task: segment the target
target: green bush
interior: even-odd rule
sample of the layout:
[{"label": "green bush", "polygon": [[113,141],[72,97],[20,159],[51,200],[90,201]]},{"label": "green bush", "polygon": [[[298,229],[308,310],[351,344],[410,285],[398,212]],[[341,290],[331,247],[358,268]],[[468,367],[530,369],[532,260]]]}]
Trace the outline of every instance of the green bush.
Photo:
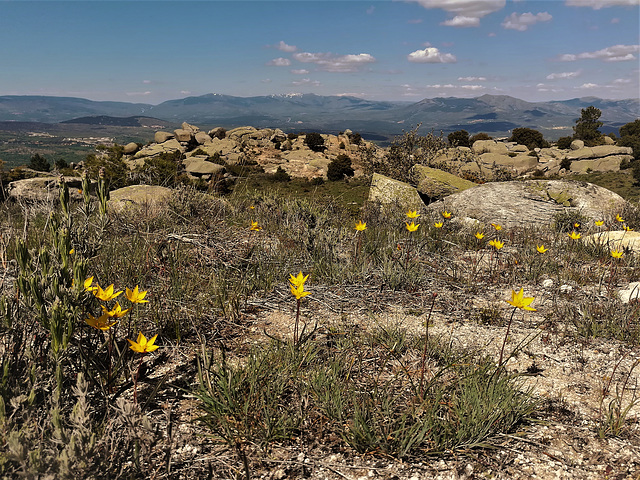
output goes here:
[{"label": "green bush", "polygon": [[304,142],[307,147],[316,152],[321,152],[325,150],[324,139],[319,133],[315,132],[310,133],[306,134]]},{"label": "green bush", "polygon": [[344,154],[340,154],[333,160],[329,163],[327,172],[327,176],[328,180],[333,181],[337,181],[342,180],[345,176],[350,177],[354,175],[354,170],[352,167],[352,162],[349,156]]},{"label": "green bush", "polygon": [[44,157],[39,154],[35,154],[30,158],[29,168],[37,171],[48,172],[51,170],[51,166],[48,160]]},{"label": "green bush", "polygon": [[479,140],[492,140],[492,137],[487,134],[483,132],[480,132],[474,135],[469,139],[470,145],[473,145],[473,143]]},{"label": "green bush", "polygon": [[617,143],[617,145],[631,147],[633,150],[633,154],[635,161],[640,160],[640,119],[638,119],[633,122],[628,123],[621,127],[619,131],[620,133],[620,138]]},{"label": "green bush", "polygon": [[573,140],[574,139],[570,136],[563,136],[565,137],[560,137],[557,142],[557,148],[562,149],[569,149]]},{"label": "green bush", "polygon": [[276,172],[270,175],[269,179],[274,182],[288,182],[291,180],[291,176],[280,166],[279,165],[276,171]]},{"label": "green bush", "polygon": [[449,144],[454,147],[458,146],[465,147],[470,147],[471,145],[470,141],[469,134],[466,130],[459,130],[449,134],[447,137]]},{"label": "green bush", "polygon": [[512,135],[509,140],[518,144],[527,146],[531,150],[538,148],[545,148],[549,146],[549,144],[543,137],[542,133],[533,129],[522,127],[513,129]]}]

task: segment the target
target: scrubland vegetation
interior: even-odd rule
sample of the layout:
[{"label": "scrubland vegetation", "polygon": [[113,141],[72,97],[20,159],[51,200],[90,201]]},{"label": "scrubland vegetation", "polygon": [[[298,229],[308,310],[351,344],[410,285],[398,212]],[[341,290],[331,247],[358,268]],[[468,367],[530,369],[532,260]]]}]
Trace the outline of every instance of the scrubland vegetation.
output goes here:
[{"label": "scrubland vegetation", "polygon": [[[512,369],[510,360],[528,354],[528,345],[543,335],[545,344],[572,345],[578,351],[592,342],[616,341],[623,353],[599,390],[600,406],[587,420],[592,438],[638,439],[636,380],[639,361],[617,371],[623,359],[633,358],[640,342],[640,312],[637,301],[622,305],[616,292],[630,281],[640,281],[640,262],[630,249],[580,239],[587,234],[640,227],[640,216],[635,206],[594,220],[577,214],[561,214],[549,228],[470,225],[456,220],[456,212],[407,211],[400,206],[361,205],[365,189],[350,191],[359,196],[353,205],[338,194],[349,190],[348,179],[333,183],[332,196],[311,187],[294,197],[246,182],[227,195],[211,194],[178,183],[172,200],[160,209],[148,205],[115,211],[108,206],[108,183],[119,171],[89,160],[80,202],[73,203],[63,182],[56,205],[0,204],[0,474],[5,478],[256,478],[280,468],[288,478],[313,477],[314,469],[295,459],[311,451],[410,463],[501,450],[499,438],[527,438],[527,432],[562,404],[562,398],[540,397],[524,380],[538,373],[535,360],[525,372]],[[494,354],[452,341],[457,325],[480,324],[500,330],[501,342]],[[403,173],[407,143],[391,148],[389,172]],[[532,333],[515,343],[510,332],[515,324],[530,326]],[[451,328],[448,335],[431,331],[436,315]],[[408,139],[422,146],[444,141],[433,137]],[[266,320],[269,312],[280,312],[285,320],[277,325]],[[419,330],[406,327],[409,316],[419,320]],[[392,324],[381,320],[389,313],[397,319]],[[552,288],[541,290],[543,280],[551,280]],[[337,478],[350,478],[328,465]],[[339,168],[351,168],[343,158]],[[476,300],[499,297],[498,302]]]}]

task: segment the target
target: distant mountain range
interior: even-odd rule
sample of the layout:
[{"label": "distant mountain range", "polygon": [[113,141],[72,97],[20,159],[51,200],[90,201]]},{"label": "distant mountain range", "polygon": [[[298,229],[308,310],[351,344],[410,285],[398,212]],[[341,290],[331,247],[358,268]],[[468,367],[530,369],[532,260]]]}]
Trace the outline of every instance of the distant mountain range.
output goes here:
[{"label": "distant mountain range", "polygon": [[249,125],[261,128],[280,128],[286,131],[308,131],[337,132],[348,128],[363,135],[391,137],[422,123],[422,131],[434,130],[448,133],[462,128],[472,134],[482,132],[495,136],[506,136],[515,127],[527,127],[539,130],[550,140],[569,134],[582,109],[592,105],[602,111],[603,132],[617,131],[619,127],[640,117],[640,99],[606,100],[594,97],[585,97],[562,101],[530,102],[507,96],[485,95],[475,98],[441,98],[425,99],[417,103],[373,101],[347,96],[320,96],[312,94],[275,95],[252,97],[237,97],[218,94],[207,95],[167,101],[157,105],[121,102],[103,102],[71,97],[25,96],[0,96],[0,121],[59,123],[66,122],[126,126],[141,126],[140,119],[147,125],[155,119],[177,124],[185,121],[202,127],[213,126],[231,127]]}]

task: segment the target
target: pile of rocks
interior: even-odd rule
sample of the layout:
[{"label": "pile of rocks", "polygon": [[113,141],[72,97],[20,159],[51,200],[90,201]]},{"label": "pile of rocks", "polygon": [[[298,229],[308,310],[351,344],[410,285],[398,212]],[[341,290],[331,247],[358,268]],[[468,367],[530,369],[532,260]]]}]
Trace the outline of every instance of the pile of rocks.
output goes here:
[{"label": "pile of rocks", "polygon": [[296,177],[312,178],[326,176],[328,164],[340,154],[352,155],[357,153],[359,147],[352,142],[352,132],[348,130],[339,135],[321,135],[325,141],[325,149],[321,152],[312,151],[305,144],[305,135],[289,136],[280,129],[259,129],[249,126],[240,127],[227,131],[219,127],[206,132],[186,122],[173,132],[159,131],[155,133],[154,142],[141,148],[135,142],[124,146],[125,161],[132,170],[144,165],[145,159],[178,152],[184,155],[183,164],[188,176],[210,180],[214,175],[224,174],[225,166],[254,161],[262,167],[266,173],[273,173],[280,167],[289,174]]}]

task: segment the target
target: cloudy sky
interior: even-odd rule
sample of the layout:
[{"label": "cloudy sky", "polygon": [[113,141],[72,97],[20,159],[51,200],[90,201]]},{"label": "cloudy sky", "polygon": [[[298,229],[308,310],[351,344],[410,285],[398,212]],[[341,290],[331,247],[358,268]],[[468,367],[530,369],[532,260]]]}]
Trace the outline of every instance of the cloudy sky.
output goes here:
[{"label": "cloudy sky", "polygon": [[213,93],[241,96],[298,93],[314,93],[320,95],[351,95],[369,99],[414,101],[441,96],[474,97],[486,94],[505,94],[531,101],[557,100],[588,96],[615,99],[640,97],[640,0],[527,0],[285,1],[56,1],[0,0],[0,95],[49,95],[158,104],[166,100]]}]

